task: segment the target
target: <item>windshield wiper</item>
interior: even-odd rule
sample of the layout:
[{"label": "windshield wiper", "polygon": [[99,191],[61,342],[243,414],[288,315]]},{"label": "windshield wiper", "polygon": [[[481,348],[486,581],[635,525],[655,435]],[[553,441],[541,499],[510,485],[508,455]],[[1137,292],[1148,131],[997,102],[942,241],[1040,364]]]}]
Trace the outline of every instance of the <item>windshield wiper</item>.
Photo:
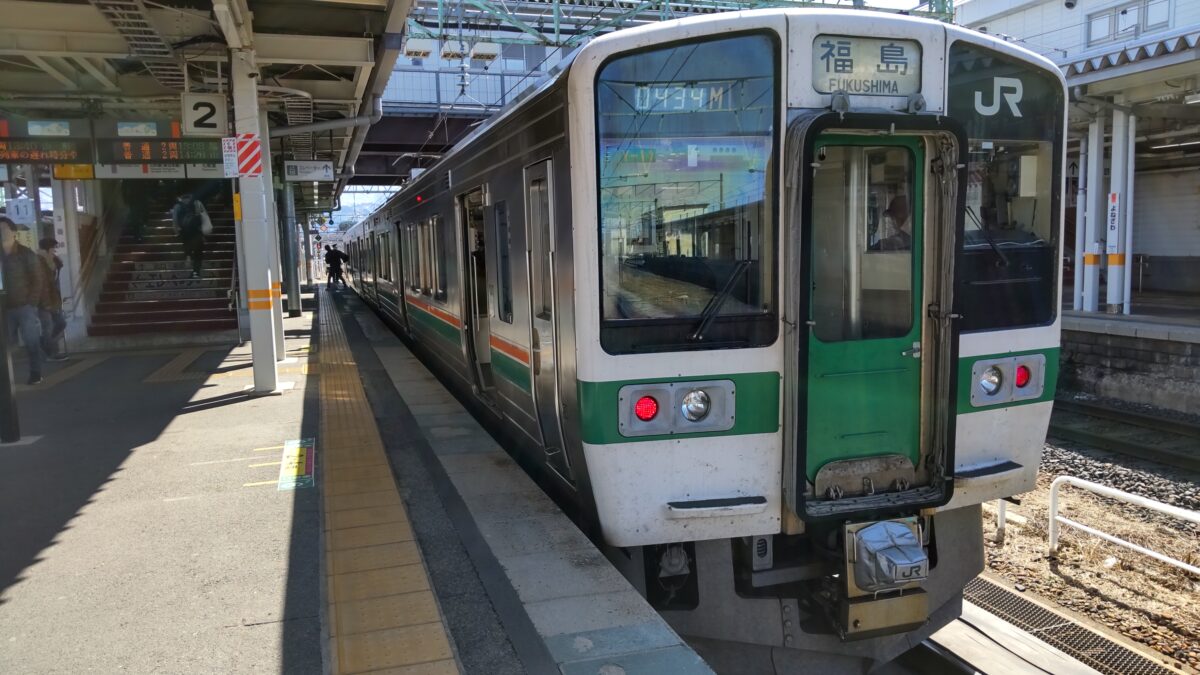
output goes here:
[{"label": "windshield wiper", "polygon": [[1000,249],[993,239],[988,228],[982,224],[980,220],[970,207],[966,207],[965,211],[971,218],[976,225],[983,234],[987,243],[1002,262],[1005,267],[1009,266],[1010,262],[1007,256]]},{"label": "windshield wiper", "polygon": [[721,307],[732,292],[734,285],[750,266],[752,260],[740,260],[717,294],[713,296],[702,311],[700,320],[688,339],[693,342],[701,341],[706,331],[719,312]]}]

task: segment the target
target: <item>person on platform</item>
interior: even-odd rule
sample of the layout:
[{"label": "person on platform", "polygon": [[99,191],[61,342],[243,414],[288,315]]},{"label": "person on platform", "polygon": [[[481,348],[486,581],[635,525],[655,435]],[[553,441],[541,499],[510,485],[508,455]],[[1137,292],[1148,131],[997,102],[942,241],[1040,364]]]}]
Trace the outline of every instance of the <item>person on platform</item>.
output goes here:
[{"label": "person on platform", "polygon": [[64,361],[67,357],[58,350],[59,340],[66,328],[60,282],[60,277],[63,261],[53,252],[59,243],[52,237],[46,237],[39,242],[38,259],[44,266],[45,290],[40,308],[39,315],[42,326],[42,347],[48,361]]},{"label": "person on platform", "polygon": [[342,263],[348,259],[348,256],[336,249],[336,245],[333,247],[326,245],[325,260],[328,272],[327,277],[327,287],[332,288],[339,280],[344,288],[346,285],[342,269]]},{"label": "person on platform", "polygon": [[29,229],[6,217],[0,215],[0,263],[3,267],[3,281],[7,330],[12,341],[18,333],[27,350],[29,361],[28,385],[35,385],[42,382],[42,348],[41,344],[42,330],[39,313],[39,304],[43,301],[45,280],[44,265],[33,251],[16,241],[16,232]]},{"label": "person on platform", "polygon": [[177,202],[172,211],[172,218],[176,232],[184,244],[184,252],[191,261],[192,269],[191,279],[199,279],[201,276],[206,230],[211,231],[211,222],[208,218],[204,205],[190,193],[178,197]]}]

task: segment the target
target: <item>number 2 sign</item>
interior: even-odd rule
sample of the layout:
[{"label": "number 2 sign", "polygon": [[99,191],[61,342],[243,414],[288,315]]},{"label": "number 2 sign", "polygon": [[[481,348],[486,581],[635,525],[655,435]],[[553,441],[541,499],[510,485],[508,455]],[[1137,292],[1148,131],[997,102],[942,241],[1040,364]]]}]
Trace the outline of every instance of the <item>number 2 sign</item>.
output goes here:
[{"label": "number 2 sign", "polygon": [[181,94],[182,104],[183,134],[187,136],[205,136],[222,137],[227,135],[228,126],[227,113],[227,102],[225,94],[212,94],[185,93]]}]

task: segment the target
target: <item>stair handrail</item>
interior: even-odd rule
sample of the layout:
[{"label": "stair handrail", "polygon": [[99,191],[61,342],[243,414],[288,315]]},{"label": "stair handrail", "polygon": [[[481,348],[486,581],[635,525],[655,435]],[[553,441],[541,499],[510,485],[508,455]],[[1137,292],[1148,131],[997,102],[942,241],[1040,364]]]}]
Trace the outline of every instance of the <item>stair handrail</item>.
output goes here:
[{"label": "stair handrail", "polygon": [[238,260],[236,250],[232,261],[230,286],[227,290],[227,299],[229,303],[228,308],[232,311],[237,312],[240,306],[240,295],[238,291],[239,285]]}]

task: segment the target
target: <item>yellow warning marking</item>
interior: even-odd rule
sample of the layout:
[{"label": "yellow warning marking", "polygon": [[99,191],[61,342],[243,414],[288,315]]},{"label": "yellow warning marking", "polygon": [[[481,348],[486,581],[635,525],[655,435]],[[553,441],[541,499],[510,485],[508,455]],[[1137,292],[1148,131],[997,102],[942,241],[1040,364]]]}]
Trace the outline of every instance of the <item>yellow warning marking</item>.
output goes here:
[{"label": "yellow warning marking", "polygon": [[245,487],[250,487],[270,485],[277,485],[278,480],[270,480],[268,481],[263,481],[247,483],[242,484]]},{"label": "yellow warning marking", "polygon": [[61,383],[97,365],[108,357],[106,356],[93,356],[80,359],[76,362],[45,376],[41,384],[30,386],[22,384],[17,385],[16,390],[23,391],[34,389],[42,390]]},{"label": "yellow warning marking", "polygon": [[281,464],[281,462],[267,462],[263,463],[259,463],[253,464],[248,465],[249,468],[254,468],[272,466],[277,466]]},{"label": "yellow warning marking", "polygon": [[186,368],[202,355],[206,350],[198,348],[184,350],[166,364],[144,379],[142,383],[159,383],[198,379],[203,379],[204,375],[200,373],[191,373],[185,372]]},{"label": "yellow warning marking", "polygon": [[284,448],[283,444],[278,446],[274,446],[255,448],[250,451],[252,452],[262,452],[278,450]]},{"label": "yellow warning marking", "polygon": [[189,466],[198,466],[247,461],[258,459],[260,458],[256,456],[252,456],[248,457],[243,457],[227,459],[196,462],[189,463]]},{"label": "yellow warning marking", "polygon": [[[327,294],[321,294],[314,327],[320,329],[320,405],[319,434],[322,444],[327,555],[344,561],[368,556],[351,567],[327,565],[326,582],[329,604],[327,628],[332,673],[350,673],[387,668],[453,675],[459,670],[408,521],[394,481],[388,470],[382,441],[339,316]],[[396,553],[405,548],[412,549],[406,557]]]},{"label": "yellow warning marking", "polygon": [[269,300],[263,301],[259,300],[259,301],[252,300],[247,302],[247,308],[250,310],[268,310],[272,309],[272,302]]},{"label": "yellow warning marking", "polygon": [[233,215],[235,220],[240,221],[242,220],[242,206],[240,193],[236,192],[233,195]]}]

